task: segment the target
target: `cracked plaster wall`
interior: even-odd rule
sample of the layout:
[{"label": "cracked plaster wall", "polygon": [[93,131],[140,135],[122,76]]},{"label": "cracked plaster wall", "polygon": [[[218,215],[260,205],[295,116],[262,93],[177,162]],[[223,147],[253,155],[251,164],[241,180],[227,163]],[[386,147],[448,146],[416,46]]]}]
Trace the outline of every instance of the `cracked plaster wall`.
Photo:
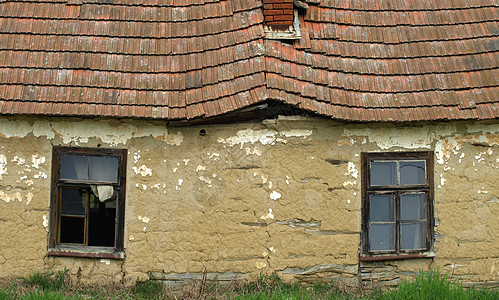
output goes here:
[{"label": "cracked plaster wall", "polygon": [[[197,277],[206,270],[215,278],[248,278],[262,272],[279,271],[285,278],[305,281],[336,279],[349,285],[396,284],[400,279],[437,266],[469,281],[499,281],[498,217],[499,125],[488,122],[453,122],[399,126],[391,124],[345,124],[327,120],[287,117],[255,123],[182,127],[167,127],[164,122],[1,117],[0,125],[0,276],[25,276],[37,270],[69,268],[72,274],[82,280],[104,283],[123,279],[148,278],[171,281]],[[47,243],[52,149],[55,145],[128,149],[125,230],[125,260],[46,257]],[[435,212],[436,224],[435,258],[359,264],[361,216],[360,153],[366,152],[435,150]],[[207,135],[198,134],[204,128]]]}]

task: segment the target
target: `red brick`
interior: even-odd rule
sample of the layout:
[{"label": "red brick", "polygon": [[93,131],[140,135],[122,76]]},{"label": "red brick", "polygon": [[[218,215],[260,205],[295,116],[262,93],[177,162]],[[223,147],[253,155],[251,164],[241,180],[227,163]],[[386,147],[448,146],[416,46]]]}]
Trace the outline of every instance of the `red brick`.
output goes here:
[{"label": "red brick", "polygon": [[266,15],[281,15],[283,14],[283,10],[265,10],[264,13]]},{"label": "red brick", "polygon": [[274,20],[274,16],[265,16],[265,21],[268,22],[272,22]]},{"label": "red brick", "polygon": [[[281,4],[273,4],[273,7],[276,9],[293,9],[294,7],[293,3],[283,3]],[[265,6],[264,7],[265,9]]]},{"label": "red brick", "polygon": [[281,21],[293,21],[293,15],[275,15],[274,18],[274,20]]}]

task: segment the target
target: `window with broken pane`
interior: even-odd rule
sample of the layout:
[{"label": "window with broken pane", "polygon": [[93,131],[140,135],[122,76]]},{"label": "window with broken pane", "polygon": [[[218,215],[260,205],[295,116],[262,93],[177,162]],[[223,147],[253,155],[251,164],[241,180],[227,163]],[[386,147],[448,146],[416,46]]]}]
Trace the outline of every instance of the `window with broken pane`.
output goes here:
[{"label": "window with broken pane", "polygon": [[55,247],[106,248],[117,250],[123,250],[123,232],[126,150],[54,147],[53,160],[53,180],[50,245],[53,249]]},{"label": "window with broken pane", "polygon": [[412,152],[404,153],[364,153],[362,157],[363,187],[363,255],[399,254],[429,251],[432,243],[433,215],[432,205],[433,185],[433,152]]}]

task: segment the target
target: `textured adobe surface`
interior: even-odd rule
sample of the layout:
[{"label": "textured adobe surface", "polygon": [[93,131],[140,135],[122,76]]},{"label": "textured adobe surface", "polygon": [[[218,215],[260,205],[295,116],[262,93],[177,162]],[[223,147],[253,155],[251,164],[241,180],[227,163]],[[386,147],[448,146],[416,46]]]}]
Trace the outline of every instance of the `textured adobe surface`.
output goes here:
[{"label": "textured adobe surface", "polygon": [[[1,117],[0,125],[0,276],[26,276],[37,270],[69,268],[72,275],[86,281],[105,283],[110,281],[154,278],[170,282],[199,277],[206,270],[211,278],[230,280],[234,278],[251,278],[262,272],[277,271],[286,278],[305,281],[335,279],[351,285],[395,284],[402,278],[436,266],[463,278],[465,282],[499,282],[498,223],[499,126],[489,122],[457,122],[404,125],[383,124],[366,127],[362,124],[346,124],[327,120],[286,117],[254,123],[181,127],[167,127],[164,122]],[[125,230],[125,260],[46,257],[47,247],[52,145],[95,147],[128,149]],[[378,151],[417,151],[435,151],[435,258],[359,264],[361,217],[360,153]],[[198,135],[201,128],[206,130],[206,136]]]}]

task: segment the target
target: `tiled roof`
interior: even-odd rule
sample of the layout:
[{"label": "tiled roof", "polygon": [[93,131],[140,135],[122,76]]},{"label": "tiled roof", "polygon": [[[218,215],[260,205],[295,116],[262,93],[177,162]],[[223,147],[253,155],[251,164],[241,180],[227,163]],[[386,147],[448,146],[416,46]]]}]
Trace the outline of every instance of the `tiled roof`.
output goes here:
[{"label": "tiled roof", "polygon": [[233,111],[268,99],[279,100],[332,118],[359,121],[399,121],[453,119],[490,119],[499,117],[498,22],[499,5],[493,0],[322,0],[307,1],[309,8],[300,15],[301,39],[293,43],[264,39],[262,0],[143,0],[139,1],[109,0],[0,0],[0,114],[30,114],[151,118],[175,120],[214,116]]}]

